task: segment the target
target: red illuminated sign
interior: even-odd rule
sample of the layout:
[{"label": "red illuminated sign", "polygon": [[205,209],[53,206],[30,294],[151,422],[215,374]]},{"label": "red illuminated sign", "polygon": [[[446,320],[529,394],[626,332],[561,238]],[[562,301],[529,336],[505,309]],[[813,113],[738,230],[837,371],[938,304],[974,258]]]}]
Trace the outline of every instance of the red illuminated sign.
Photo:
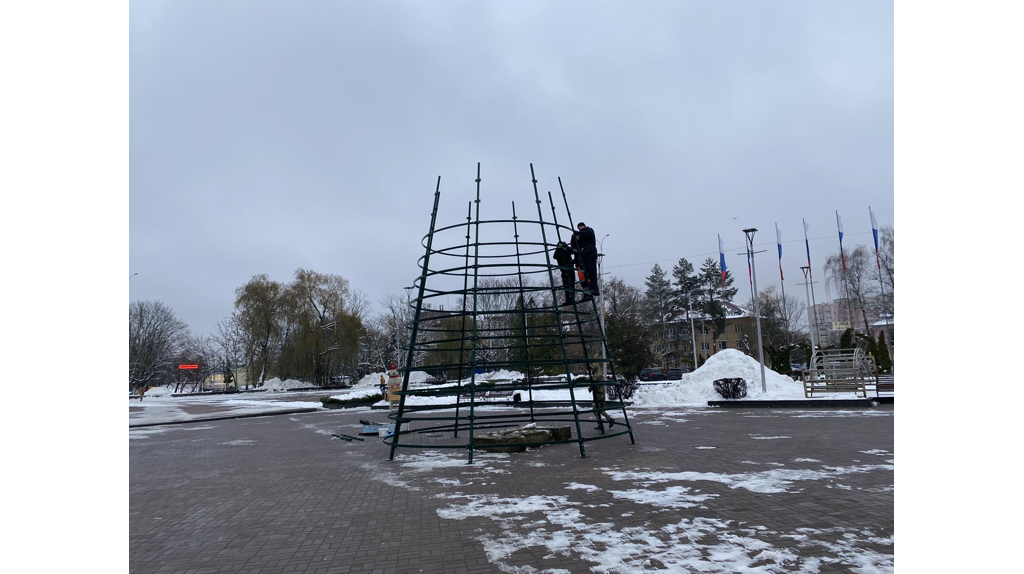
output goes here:
[{"label": "red illuminated sign", "polygon": [[198,369],[200,365],[194,364],[183,364],[178,366],[179,370],[189,370]]}]

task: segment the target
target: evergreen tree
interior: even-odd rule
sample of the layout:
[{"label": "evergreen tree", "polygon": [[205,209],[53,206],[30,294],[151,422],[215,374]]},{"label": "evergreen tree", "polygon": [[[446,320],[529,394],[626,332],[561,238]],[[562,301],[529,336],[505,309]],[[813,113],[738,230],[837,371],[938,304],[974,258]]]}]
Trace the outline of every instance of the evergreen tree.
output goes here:
[{"label": "evergreen tree", "polygon": [[726,277],[723,284],[720,268],[718,262],[711,258],[707,258],[703,264],[697,277],[699,285],[699,294],[694,303],[699,302],[699,309],[712,324],[713,328],[713,340],[717,341],[725,329],[725,312],[721,302],[731,302],[739,290],[732,286],[734,282],[731,270],[726,272]]},{"label": "evergreen tree", "polygon": [[613,357],[616,373],[629,381],[633,381],[643,368],[649,367],[654,358],[651,349],[653,342],[650,332],[643,318],[643,297],[639,289],[633,286],[627,285],[617,278],[613,278],[606,285],[605,294],[608,305],[606,320],[606,331],[609,354]]},{"label": "evergreen tree", "polygon": [[888,347],[885,336],[885,331],[881,330],[878,337],[877,350],[878,354],[876,360],[879,372],[882,373],[892,373],[892,360],[888,350]]},{"label": "evergreen tree", "polygon": [[671,284],[667,278],[665,273],[658,264],[655,264],[645,282],[646,290],[644,295],[646,304],[652,318],[664,328],[665,321],[665,317],[671,310],[671,303],[672,293]]},{"label": "evergreen tree", "polygon": [[841,349],[851,349],[855,348],[854,339],[854,330],[851,328],[847,328],[844,332],[840,338],[839,347]]},{"label": "evergreen tree", "polygon": [[674,267],[672,271],[672,304],[679,309],[688,309],[690,304],[690,293],[699,287],[699,278],[695,275],[693,266],[686,258],[681,258]]}]

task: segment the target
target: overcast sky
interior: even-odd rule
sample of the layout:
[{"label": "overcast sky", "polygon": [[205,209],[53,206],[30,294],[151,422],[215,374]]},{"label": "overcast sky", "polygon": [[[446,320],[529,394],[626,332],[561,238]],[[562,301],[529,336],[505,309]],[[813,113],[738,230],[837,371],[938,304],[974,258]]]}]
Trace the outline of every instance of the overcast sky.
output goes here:
[{"label": "overcast sky", "polygon": [[837,248],[835,209],[843,216],[847,246],[870,242],[869,204],[882,225],[893,225],[893,10],[891,2],[548,2],[133,1],[130,6],[130,273],[130,299],[162,299],[196,332],[205,333],[232,311],[235,289],[260,272],[287,283],[299,267],[341,275],[373,300],[401,291],[419,274],[420,238],[427,231],[436,178],[442,176],[439,224],[460,223],[473,196],[476,162],[482,162],[482,217],[508,218],[511,201],[536,215],[528,164],[534,163],[541,192],[557,191],[561,175],[575,219],[587,221],[604,240],[606,270],[639,287],[655,260],[667,271],[683,255],[696,265],[717,253],[720,233],[739,287],[746,288],[742,228],[755,227],[768,252],[757,256],[759,287],[779,283],[773,224],[778,223],[784,236],[787,293],[803,295],[799,268],[804,262],[801,217],[808,220],[816,271]]}]

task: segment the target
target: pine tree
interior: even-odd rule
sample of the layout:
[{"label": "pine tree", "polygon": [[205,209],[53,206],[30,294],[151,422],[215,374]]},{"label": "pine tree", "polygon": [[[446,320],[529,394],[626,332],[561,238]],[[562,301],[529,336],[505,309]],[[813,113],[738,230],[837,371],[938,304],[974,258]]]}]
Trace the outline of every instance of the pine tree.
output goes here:
[{"label": "pine tree", "polygon": [[851,328],[847,328],[843,333],[840,338],[839,347],[841,349],[851,349],[855,348],[854,341],[854,330]]},{"label": "pine tree", "polygon": [[699,279],[694,273],[694,267],[687,259],[681,258],[674,267],[672,271],[673,282],[672,283],[672,304],[679,309],[687,309],[690,305],[690,293],[699,287]]},{"label": "pine tree", "polygon": [[892,373],[892,360],[888,350],[888,347],[885,336],[885,331],[881,330],[879,333],[877,346],[878,352],[876,360],[879,372],[884,373]]},{"label": "pine tree", "polygon": [[699,302],[700,311],[713,323],[713,340],[717,341],[725,329],[725,312],[721,302],[731,302],[739,290],[733,286],[734,280],[731,271],[727,271],[724,284],[718,262],[711,258],[707,258],[703,264],[697,277],[699,285],[699,296],[694,300]]},{"label": "pine tree", "polygon": [[664,326],[665,317],[671,310],[672,287],[664,272],[657,263],[655,264],[645,282],[646,289],[645,293],[645,297],[648,307],[658,322]]}]

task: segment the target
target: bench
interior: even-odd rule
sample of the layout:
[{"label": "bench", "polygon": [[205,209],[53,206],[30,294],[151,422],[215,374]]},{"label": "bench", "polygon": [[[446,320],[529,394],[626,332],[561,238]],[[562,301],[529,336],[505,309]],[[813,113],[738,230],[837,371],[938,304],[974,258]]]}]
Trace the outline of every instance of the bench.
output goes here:
[{"label": "bench", "polygon": [[858,349],[837,349],[823,350],[815,350],[808,368],[802,371],[802,376],[805,398],[813,398],[815,394],[836,393],[855,393],[867,398],[868,379],[874,378],[875,372],[874,362],[871,357],[867,357]]},{"label": "bench", "polygon": [[878,374],[876,380],[876,396],[880,396],[882,393],[894,395],[894,374]]}]

